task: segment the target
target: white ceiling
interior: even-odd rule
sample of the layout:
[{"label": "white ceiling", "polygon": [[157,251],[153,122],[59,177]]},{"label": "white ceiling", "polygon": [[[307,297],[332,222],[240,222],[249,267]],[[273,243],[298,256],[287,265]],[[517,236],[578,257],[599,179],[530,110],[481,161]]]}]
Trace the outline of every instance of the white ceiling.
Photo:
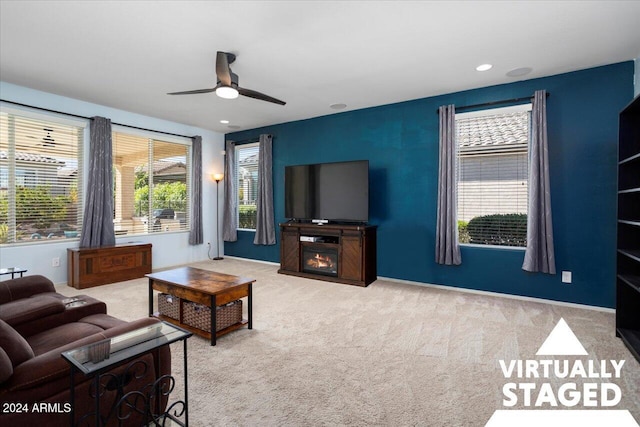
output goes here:
[{"label": "white ceiling", "polygon": [[[276,1],[0,1],[0,77],[2,81],[141,114],[225,133],[235,130],[218,121],[226,119],[241,130],[336,113],[328,106],[335,103],[347,103],[346,111],[566,72],[640,58],[640,1]],[[233,100],[220,99],[214,94],[167,96],[169,92],[215,87],[215,55],[217,50],[233,52],[239,56],[231,69],[240,76],[240,85],[288,102],[285,107],[244,97]],[[534,70],[523,78],[506,77],[508,70],[528,66]],[[474,67],[487,61],[495,66],[487,72],[477,72]]]}]

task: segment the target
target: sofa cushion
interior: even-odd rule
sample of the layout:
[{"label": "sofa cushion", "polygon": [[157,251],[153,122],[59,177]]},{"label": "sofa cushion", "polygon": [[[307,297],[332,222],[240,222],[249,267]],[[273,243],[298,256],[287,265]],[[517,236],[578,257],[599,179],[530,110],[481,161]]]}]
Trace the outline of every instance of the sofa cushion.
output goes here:
[{"label": "sofa cushion", "polygon": [[24,298],[0,305],[0,318],[10,325],[14,326],[54,314],[64,312],[65,308],[65,304],[59,299],[48,294],[42,294],[27,298]]},{"label": "sofa cushion", "polygon": [[36,356],[94,334],[105,331],[100,327],[86,323],[78,322],[72,323],[64,324],[31,336],[26,338],[33,351]]},{"label": "sofa cushion", "polygon": [[19,334],[9,325],[7,323],[0,319],[0,345],[11,361],[12,367],[14,367],[34,357],[34,353],[32,349],[25,339]]},{"label": "sofa cushion", "polygon": [[93,315],[87,316],[78,320],[79,322],[86,323],[97,326],[105,330],[109,329],[125,324],[126,322],[109,315],[103,314],[97,314]]},{"label": "sofa cushion", "polygon": [[55,287],[52,281],[41,275],[32,275],[25,277],[2,281],[0,281],[0,304],[13,301],[24,298],[27,298],[33,295],[48,292],[55,292]]},{"label": "sofa cushion", "polygon": [[2,347],[0,347],[0,385],[4,382],[9,378],[10,378],[13,373],[13,368],[12,363],[9,357]]}]

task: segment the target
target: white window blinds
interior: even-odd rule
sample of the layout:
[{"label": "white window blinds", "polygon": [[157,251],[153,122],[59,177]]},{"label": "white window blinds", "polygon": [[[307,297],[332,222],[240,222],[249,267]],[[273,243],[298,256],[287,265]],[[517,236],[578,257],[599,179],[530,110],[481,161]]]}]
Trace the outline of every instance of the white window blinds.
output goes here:
[{"label": "white window blinds", "polygon": [[3,110],[0,114],[0,245],[23,242],[40,242],[78,237],[81,230],[83,206],[82,187],[82,151],[86,124],[57,118],[42,118],[38,115],[32,116],[25,112],[11,112]]}]

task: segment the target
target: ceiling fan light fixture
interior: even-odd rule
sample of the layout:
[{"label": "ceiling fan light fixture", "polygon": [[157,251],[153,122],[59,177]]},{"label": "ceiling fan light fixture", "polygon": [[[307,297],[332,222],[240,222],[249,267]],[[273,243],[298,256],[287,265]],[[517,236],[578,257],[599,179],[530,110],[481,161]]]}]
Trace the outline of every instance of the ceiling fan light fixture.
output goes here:
[{"label": "ceiling fan light fixture", "polygon": [[216,89],[216,95],[222,98],[227,99],[233,99],[237,98],[239,94],[238,90],[232,87],[228,86],[221,86]]}]

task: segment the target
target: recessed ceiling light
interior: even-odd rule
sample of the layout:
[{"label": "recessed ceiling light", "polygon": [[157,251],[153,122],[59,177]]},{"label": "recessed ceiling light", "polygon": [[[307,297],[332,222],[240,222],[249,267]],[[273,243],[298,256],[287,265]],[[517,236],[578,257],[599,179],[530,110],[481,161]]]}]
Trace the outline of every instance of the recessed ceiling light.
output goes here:
[{"label": "recessed ceiling light", "polygon": [[343,103],[335,103],[337,104],[332,104],[331,103],[330,108],[336,110],[340,110],[346,108],[347,105]]},{"label": "recessed ceiling light", "polygon": [[522,68],[517,68],[510,71],[506,73],[507,76],[512,77],[518,77],[523,76],[530,73],[533,69],[529,67],[520,67]]},{"label": "recessed ceiling light", "polygon": [[221,124],[226,124],[230,123],[229,120],[223,120],[225,119],[221,120],[220,121]]},{"label": "recessed ceiling light", "polygon": [[476,68],[477,71],[486,71],[492,68],[492,64],[485,63],[478,66]]}]

